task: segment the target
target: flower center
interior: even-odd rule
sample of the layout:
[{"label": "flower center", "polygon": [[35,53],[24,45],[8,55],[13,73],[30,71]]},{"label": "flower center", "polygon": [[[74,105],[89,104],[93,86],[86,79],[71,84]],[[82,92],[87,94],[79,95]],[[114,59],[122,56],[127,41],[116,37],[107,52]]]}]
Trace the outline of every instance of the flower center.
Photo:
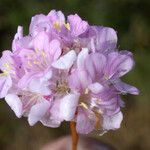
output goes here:
[{"label": "flower center", "polygon": [[44,51],[45,50],[41,50],[35,49],[35,52],[32,54],[27,55],[27,64],[30,69],[33,68],[37,67],[35,68],[42,70],[43,70],[49,65],[50,61],[47,57],[48,57]]},{"label": "flower center", "polygon": [[[56,21],[53,25],[53,26],[56,30],[60,32],[62,24],[60,23],[62,22]],[[70,31],[70,25],[71,24],[67,23],[64,22],[63,24],[66,29]]]},{"label": "flower center", "polygon": [[79,106],[83,107],[83,108],[92,110],[94,113],[98,114],[102,114],[103,112],[100,108],[99,110],[98,104],[100,103],[100,99],[95,98],[91,98],[91,96],[89,92],[89,89],[85,89],[84,93],[81,95],[79,101],[80,101]]},{"label": "flower center", "polygon": [[9,64],[10,63],[4,63],[3,65],[5,69],[4,68],[3,73],[0,74],[0,76],[6,76],[10,74],[15,74],[14,70],[12,68]]},{"label": "flower center", "polygon": [[62,80],[58,80],[56,84],[56,92],[59,93],[69,93],[70,92],[70,88],[68,86],[67,82]]},{"label": "flower center", "polygon": [[84,93],[81,95],[79,100],[80,102],[79,106],[80,106],[86,109],[89,109],[88,101],[90,97],[89,90],[87,89],[85,89]]}]

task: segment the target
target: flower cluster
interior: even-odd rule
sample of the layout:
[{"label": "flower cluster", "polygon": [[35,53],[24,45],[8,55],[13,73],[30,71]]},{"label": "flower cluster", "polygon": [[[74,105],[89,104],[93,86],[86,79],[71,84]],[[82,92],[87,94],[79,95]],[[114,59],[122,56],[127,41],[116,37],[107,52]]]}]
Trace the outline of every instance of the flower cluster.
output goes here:
[{"label": "flower cluster", "polygon": [[7,103],[19,118],[23,116],[27,117],[30,125],[32,126],[39,121],[45,126],[50,127],[58,127],[64,121],[76,121],[76,129],[78,133],[87,134],[95,129],[108,130],[113,130],[119,128],[123,117],[120,108],[124,106],[124,102],[121,100],[120,95],[128,93],[137,95],[140,92],[134,87],[122,82],[120,78],[132,69],[134,65],[134,61],[132,57],[132,53],[128,51],[118,51],[117,44],[117,35],[115,30],[109,27],[97,26],[91,26],[85,21],[80,18],[77,14],[73,15],[69,15],[66,20],[61,11],[52,10],[48,15],[39,14],[33,17],[29,28],[29,34],[26,36],[23,35],[23,29],[20,25],[12,43],[12,50],[6,50],[4,51],[0,60],[0,69],[2,72],[0,75],[0,97],[5,99]]}]

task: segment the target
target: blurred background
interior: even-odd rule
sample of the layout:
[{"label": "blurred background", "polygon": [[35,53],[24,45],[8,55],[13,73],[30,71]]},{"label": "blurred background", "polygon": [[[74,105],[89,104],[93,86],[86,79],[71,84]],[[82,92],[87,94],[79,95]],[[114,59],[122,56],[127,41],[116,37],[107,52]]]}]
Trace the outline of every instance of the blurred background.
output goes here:
[{"label": "blurred background", "polygon": [[[134,54],[136,65],[134,69],[127,75],[124,78],[125,81],[139,88],[141,92],[139,96],[128,95],[123,98],[126,104],[126,108],[123,109],[124,119],[121,128],[116,131],[111,131],[103,136],[99,136],[99,131],[88,136],[94,137],[103,141],[111,144],[119,150],[150,150],[150,0],[0,0],[0,50],[10,49],[12,40],[18,25],[23,25],[27,35],[31,17],[36,14],[41,13],[47,14],[51,9],[62,10],[65,15],[77,13],[91,24],[109,26],[118,31],[119,42],[118,45],[121,49],[131,50]],[[39,123],[33,127],[29,126],[25,118],[17,119],[14,114],[2,99],[0,102],[0,150],[37,150],[46,143],[63,135],[69,134],[68,125],[64,123],[60,128],[54,129],[44,127]]]}]

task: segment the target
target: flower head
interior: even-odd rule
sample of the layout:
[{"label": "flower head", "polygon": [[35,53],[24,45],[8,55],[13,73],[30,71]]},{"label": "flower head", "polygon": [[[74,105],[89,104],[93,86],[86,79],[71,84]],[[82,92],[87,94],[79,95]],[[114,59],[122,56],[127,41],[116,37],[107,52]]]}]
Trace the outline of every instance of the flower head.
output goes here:
[{"label": "flower head", "polygon": [[64,14],[60,11],[51,10],[48,15],[40,14],[32,17],[28,35],[24,36],[23,33],[23,27],[19,26],[12,44],[12,51],[4,51],[0,61],[0,69],[2,72],[0,75],[0,97],[5,99],[7,103],[19,118],[23,116],[28,117],[28,121],[31,126],[35,124],[39,121],[45,126],[52,127],[58,127],[64,121],[75,121],[77,132],[83,134],[87,134],[91,132],[95,129],[100,129],[104,131],[119,129],[123,116],[121,109],[124,105],[120,95],[128,93],[136,95],[139,93],[138,89],[123,82],[120,78],[129,72],[134,67],[134,61],[131,52],[127,51],[119,51],[117,47],[117,35],[115,30],[109,27],[95,26],[90,26],[87,21],[82,20],[77,14],[73,15],[69,15],[66,20]]}]

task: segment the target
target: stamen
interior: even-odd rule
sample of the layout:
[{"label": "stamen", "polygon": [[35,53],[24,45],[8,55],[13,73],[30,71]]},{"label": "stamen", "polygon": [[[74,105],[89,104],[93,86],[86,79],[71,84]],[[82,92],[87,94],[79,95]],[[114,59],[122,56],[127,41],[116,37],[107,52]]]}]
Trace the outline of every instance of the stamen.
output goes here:
[{"label": "stamen", "polygon": [[4,72],[0,74],[0,76],[5,76],[9,75],[9,72],[5,70],[4,71]]},{"label": "stamen", "polygon": [[100,109],[99,109],[96,111],[100,114],[103,114],[103,111]]},{"label": "stamen", "polygon": [[87,88],[86,87],[85,92],[84,94],[88,94],[89,93],[89,89]]},{"label": "stamen", "polygon": [[46,53],[43,51],[45,50],[41,51],[41,55],[45,58],[46,57]]},{"label": "stamen", "polygon": [[3,64],[3,66],[7,68],[9,70],[11,70],[11,66],[7,63]]},{"label": "stamen", "polygon": [[88,109],[87,103],[86,105],[84,102],[82,102],[78,105],[81,106],[86,109]]},{"label": "stamen", "polygon": [[106,75],[104,75],[104,78],[105,80],[109,80],[109,77]]},{"label": "stamen", "polygon": [[57,82],[56,80],[56,92],[61,93],[69,93],[70,92],[70,88],[68,87],[67,82],[66,82],[62,80],[58,80]]},{"label": "stamen", "polygon": [[37,47],[35,50],[36,53],[39,53],[39,49]]},{"label": "stamen", "polygon": [[27,54],[28,55],[26,55],[28,59],[29,57],[29,59],[33,57],[33,54]]},{"label": "stamen", "polygon": [[34,60],[33,63],[37,65],[41,64],[40,63],[39,61]]},{"label": "stamen", "polygon": [[64,23],[64,25],[66,28],[66,29],[70,30],[70,24],[68,23]]},{"label": "stamen", "polygon": [[33,62],[29,61],[27,62],[30,67],[32,67],[32,63]]},{"label": "stamen", "polygon": [[60,31],[60,29],[61,27],[59,22],[57,21],[56,21],[53,26],[54,26],[55,29],[59,31]]}]

